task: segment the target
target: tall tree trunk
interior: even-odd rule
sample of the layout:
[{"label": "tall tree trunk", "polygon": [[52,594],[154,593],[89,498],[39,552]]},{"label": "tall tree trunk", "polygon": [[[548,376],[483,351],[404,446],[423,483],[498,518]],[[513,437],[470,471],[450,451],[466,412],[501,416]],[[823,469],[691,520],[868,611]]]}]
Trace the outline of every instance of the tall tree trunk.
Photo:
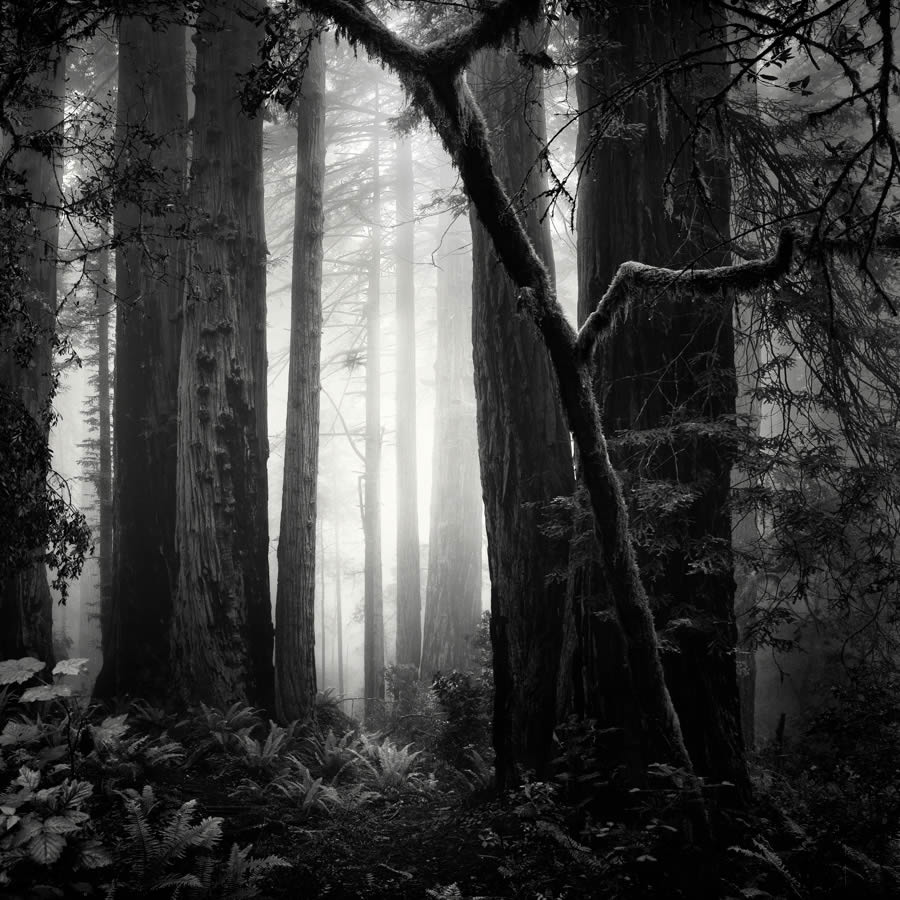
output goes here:
[{"label": "tall tree trunk", "polygon": [[[725,427],[733,421],[735,406],[734,354],[730,307],[673,294],[651,314],[637,309],[597,357],[598,388],[607,434],[621,434],[610,445],[614,465],[626,474],[636,530],[649,537],[639,548],[639,562],[663,641],[666,680],[681,723],[687,748],[698,774],[731,781],[745,792],[749,784],[744,761],[735,670],[734,583],[731,554],[729,441],[696,434],[689,424],[702,419]],[[578,235],[579,261],[579,320],[585,321],[623,260],[634,259],[653,265],[723,264],[721,254],[711,255],[704,248],[728,232],[729,183],[721,152],[707,135],[692,146],[680,111],[695,108],[699,76],[680,76],[629,101],[624,109],[624,123],[642,125],[640,133],[602,138],[592,155],[598,102],[651,62],[660,63],[694,47],[709,16],[702,2],[680,0],[659,11],[626,2],[615,3],[604,22],[588,15],[581,19],[581,42],[585,54],[578,81],[580,123],[578,156],[591,156],[579,184]],[[685,189],[699,169],[712,202],[702,205]],[[681,499],[674,514],[651,504],[660,491]],[[671,428],[661,441],[632,432]],[[668,171],[672,160],[687,146],[673,171]]]},{"label": "tall tree trunk", "polygon": [[139,17],[122,19],[119,30],[119,65],[117,142],[124,157],[138,171],[135,189],[116,205],[114,220],[116,283],[116,364],[113,391],[115,479],[111,589],[109,609],[101,608],[103,667],[94,686],[95,696],[107,699],[117,695],[140,696],[159,703],[172,695],[173,687],[169,643],[175,576],[176,455],[178,368],[181,332],[180,309],[184,287],[185,250],[180,234],[184,226],[183,196],[186,173],[186,139],[187,119],[185,30],[176,24],[157,30]]},{"label": "tall tree trunk", "polygon": [[341,583],[342,579],[342,567],[339,540],[339,518],[335,516],[334,523],[335,595],[335,618],[337,665],[338,695],[343,698],[344,692],[344,671],[342,601]]},{"label": "tall tree trunk", "polygon": [[376,83],[374,104],[375,125],[372,149],[373,180],[370,219],[371,238],[366,315],[366,402],[364,522],[365,553],[364,592],[364,676],[365,716],[370,717],[381,711],[384,698],[384,639],[381,542],[381,460],[382,442],[380,408],[380,362],[381,346],[380,319],[380,285],[382,245],[381,216],[380,145],[378,130],[381,126],[378,87]]},{"label": "tall tree trunk", "polygon": [[101,619],[109,620],[112,607],[113,545],[112,501],[113,487],[111,425],[111,364],[109,324],[114,311],[113,297],[109,289],[109,252],[104,232],[102,248],[98,251],[96,296],[98,351],[98,428],[99,456],[98,481],[100,593]]},{"label": "tall tree trunk", "polygon": [[179,370],[176,540],[179,568],[171,631],[177,686],[183,700],[226,706],[239,699],[272,710],[274,697],[273,644],[268,569],[266,372],[265,327],[266,248],[263,217],[262,116],[250,118],[241,110],[239,73],[246,73],[256,61],[263,30],[246,16],[263,8],[263,3],[235,1],[204,8],[198,19],[191,199],[195,221]]},{"label": "tall tree trunk", "polygon": [[[3,217],[11,216],[7,224],[9,245],[3,249],[9,271],[21,270],[21,281],[13,274],[15,295],[2,313],[11,328],[0,340],[0,405],[4,418],[21,421],[20,440],[40,443],[41,451],[27,475],[31,496],[43,497],[49,468],[49,453],[44,452],[49,439],[50,402],[54,384],[52,369],[57,294],[58,212],[61,202],[62,171],[58,145],[64,114],[66,55],[63,47],[40,47],[42,61],[27,80],[30,108],[16,110],[18,148],[9,163],[19,203],[4,204]],[[12,571],[5,571],[7,559],[0,566],[0,659],[33,656],[53,667],[52,602],[43,547],[34,547],[33,561],[24,561]],[[34,36],[40,41],[54,32],[55,22],[37,22]],[[6,118],[1,142],[6,150],[14,136],[5,132]],[[43,502],[37,501],[36,515],[44,514]],[[18,354],[27,353],[27,362]],[[29,27],[19,27],[30,34]]]},{"label": "tall tree trunk", "polygon": [[[554,498],[572,495],[574,482],[569,433],[556,398],[556,386],[547,353],[532,325],[517,314],[516,290],[498,260],[493,244],[481,221],[473,214],[473,334],[479,444],[491,580],[491,625],[495,678],[495,744],[498,784],[514,779],[520,766],[544,775],[549,764],[556,709],[556,685],[565,592],[568,543],[544,530]],[[470,69],[469,82],[490,130],[495,170],[514,198],[514,204],[542,261],[551,270],[553,263],[548,221],[542,221],[539,197],[546,186],[539,169],[539,155],[544,144],[543,89],[539,71],[521,60],[513,48],[480,52]],[[526,46],[537,50],[542,45],[533,33],[523,34]]]},{"label": "tall tree trunk", "polygon": [[432,457],[432,489],[423,650],[421,672],[426,679],[437,673],[472,669],[474,660],[472,640],[481,615],[481,587],[483,511],[481,496],[472,357],[472,256],[468,249],[471,234],[467,219],[454,225],[449,214],[440,218],[438,235],[444,244],[437,258],[437,341],[434,439]]},{"label": "tall tree trunk", "polygon": [[415,666],[418,672],[421,655],[421,601],[417,471],[416,390],[416,351],[414,273],[414,176],[411,138],[398,139],[395,161],[396,207],[397,217],[395,255],[397,336],[396,412],[397,426],[396,462],[397,468],[397,613],[396,664]]},{"label": "tall tree trunk", "polygon": [[276,608],[276,711],[282,721],[310,718],[315,709],[316,684],[314,623],[316,560],[317,487],[320,401],[321,297],[324,222],[325,118],[325,54],[319,39],[312,40],[300,98],[296,101],[298,120],[290,353],[283,494],[278,555],[278,574]]}]

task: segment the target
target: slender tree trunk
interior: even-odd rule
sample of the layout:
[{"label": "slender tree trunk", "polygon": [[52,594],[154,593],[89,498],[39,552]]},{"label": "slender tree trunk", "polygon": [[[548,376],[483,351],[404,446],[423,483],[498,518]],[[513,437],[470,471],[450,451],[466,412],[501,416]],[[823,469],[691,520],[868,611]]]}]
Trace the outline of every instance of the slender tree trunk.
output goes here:
[{"label": "slender tree trunk", "polygon": [[344,672],[342,598],[341,584],[342,578],[342,569],[339,538],[339,518],[335,515],[334,522],[335,595],[335,624],[337,648],[337,663],[338,695],[343,698],[344,692]]},{"label": "slender tree trunk", "polygon": [[273,648],[268,566],[265,310],[266,258],[263,213],[262,150],[262,117],[248,118],[239,102],[240,75],[255,63],[262,30],[245,16],[261,10],[262,4],[235,1],[204,8],[198,19],[191,199],[195,220],[180,362],[176,539],[179,567],[171,633],[177,684],[182,700],[226,706],[239,699],[272,710],[274,697]]},{"label": "slender tree trunk", "polygon": [[416,351],[414,273],[414,175],[411,138],[398,139],[395,163],[397,230],[395,252],[397,337],[396,411],[397,425],[396,463],[397,467],[397,615],[396,664],[415,666],[418,672],[421,655],[421,601],[417,471],[416,390]]},{"label": "slender tree trunk", "polygon": [[[276,710],[282,721],[308,718],[314,713],[316,690],[314,626],[318,457],[320,401],[321,296],[324,221],[325,105],[324,93],[325,67],[323,47],[317,38],[311,44],[301,94],[297,101],[298,125],[290,356],[283,495],[278,555],[278,574],[276,608]],[[324,683],[324,641],[323,637],[323,679]]]},{"label": "slender tree trunk", "polygon": [[[0,341],[0,396],[3,415],[22,420],[21,439],[41,442],[43,452],[49,439],[50,401],[54,385],[52,367],[57,294],[58,212],[61,201],[62,168],[56,142],[61,132],[64,112],[66,58],[64,47],[55,48],[27,80],[34,99],[30,108],[16,110],[15,123],[20,146],[8,165],[20,180],[21,205],[4,205],[3,216],[15,216],[14,209],[23,209],[23,215],[8,222],[10,246],[3,249],[8,265],[20,267],[23,277],[14,284],[16,294],[3,314],[10,317],[11,329]],[[32,656],[53,667],[52,602],[43,547],[34,547],[34,560],[5,573],[6,559],[0,566],[0,659]],[[29,476],[34,495],[42,495],[49,468],[48,459],[42,452]],[[43,37],[43,25],[52,34],[54,24],[50,22],[37,24],[37,37]],[[16,350],[28,350],[28,363],[17,357]],[[3,132],[2,143],[8,146],[13,136]]]},{"label": "slender tree trunk", "polygon": [[370,219],[371,239],[366,316],[366,412],[364,520],[365,552],[364,639],[364,678],[365,714],[367,718],[381,711],[384,694],[384,639],[382,583],[380,474],[382,442],[380,410],[380,363],[381,345],[380,322],[380,282],[382,245],[381,222],[380,146],[378,130],[381,126],[377,83],[375,89],[375,127],[372,150],[373,175]]},{"label": "slender tree trunk", "polygon": [[[550,761],[552,733],[556,722],[556,687],[566,580],[553,575],[567,570],[568,542],[541,529],[548,522],[552,500],[573,494],[574,480],[569,433],[556,399],[556,384],[545,348],[530,323],[517,315],[516,289],[500,265],[489,235],[473,214],[473,333],[479,443],[491,579],[491,624],[495,678],[495,744],[498,784],[517,779],[519,766],[534,770],[542,778]],[[548,221],[541,222],[540,194],[546,187],[537,162],[544,140],[542,79],[538,70],[521,62],[511,46],[477,55],[468,78],[490,130],[495,170],[509,191],[538,254],[550,270],[553,263]],[[525,45],[537,49],[541,42],[529,33]]]},{"label": "slender tree trunk", "polygon": [[[672,292],[661,312],[636,311],[597,357],[597,383],[607,434],[622,434],[610,444],[614,465],[626,474],[636,529],[644,536],[638,558],[657,624],[672,650],[664,655],[666,677],[691,759],[700,775],[732,781],[744,793],[750,785],[744,763],[735,668],[734,588],[729,500],[731,462],[727,440],[698,436],[690,424],[702,419],[724,427],[733,422],[735,407],[734,357],[731,308],[717,300],[706,303]],[[698,81],[678,76],[664,87],[632,99],[624,109],[625,122],[643,126],[639,136],[602,138],[581,177],[578,221],[580,320],[585,321],[623,260],[634,259],[653,265],[723,264],[722,254],[712,256],[703,249],[728,231],[729,185],[721,153],[708,136],[687,152],[689,127],[679,112],[694,106]],[[580,121],[579,158],[598,140],[594,128],[600,96],[626,81],[647,62],[667,59],[695,46],[706,13],[702,2],[679,0],[658,11],[627,2],[615,3],[604,23],[588,15],[581,19],[581,43],[585,53],[578,81],[579,107],[586,112]],[[650,515],[641,512],[660,491],[681,492],[676,514],[653,506]],[[699,166],[711,203],[701,204],[684,189]],[[632,433],[663,428],[665,439],[653,442]],[[682,149],[673,174],[668,167]],[[613,44],[597,49],[598,38]]]},{"label": "slender tree trunk", "polygon": [[114,306],[109,288],[109,252],[104,233],[103,245],[98,254],[96,299],[98,350],[98,426],[99,458],[98,481],[100,590],[101,620],[109,621],[112,609],[113,540],[112,503],[113,485],[111,427],[111,365],[109,323],[114,311]]},{"label": "slender tree trunk", "polygon": [[471,233],[467,218],[454,225],[449,214],[440,218],[438,234],[443,245],[437,259],[437,342],[434,440],[432,458],[432,489],[422,674],[427,679],[439,672],[466,671],[474,666],[472,639],[481,616],[481,586],[483,514],[479,466],[472,356],[472,255],[468,249]]},{"label": "slender tree trunk", "polygon": [[324,692],[326,681],[326,651],[327,647],[326,640],[325,567],[325,549],[323,529],[321,522],[318,529],[319,562],[320,623],[321,655],[321,663],[322,671],[320,687]]},{"label": "slender tree trunk", "polygon": [[117,361],[113,397],[115,480],[110,604],[100,609],[103,666],[94,687],[95,696],[107,699],[117,695],[140,696],[159,703],[173,694],[169,636],[175,580],[175,537],[177,398],[181,330],[180,309],[184,287],[184,200],[187,119],[185,30],[176,24],[157,31],[139,17],[122,19],[119,29],[119,64],[117,141],[123,158],[140,170],[134,191],[117,204],[114,215]]}]

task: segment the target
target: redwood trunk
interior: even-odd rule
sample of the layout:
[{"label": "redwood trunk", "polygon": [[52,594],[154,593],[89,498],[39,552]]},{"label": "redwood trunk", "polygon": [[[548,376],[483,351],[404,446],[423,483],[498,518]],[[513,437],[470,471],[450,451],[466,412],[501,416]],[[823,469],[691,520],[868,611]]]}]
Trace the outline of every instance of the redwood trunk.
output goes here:
[{"label": "redwood trunk", "polygon": [[397,214],[395,255],[397,338],[397,374],[396,393],[397,443],[396,447],[397,485],[397,617],[396,664],[414,666],[418,672],[421,654],[421,600],[416,438],[416,354],[414,272],[414,177],[411,138],[398,139],[396,162],[396,210]]},{"label": "redwood trunk", "polygon": [[[552,733],[556,722],[556,687],[566,580],[553,575],[567,570],[568,542],[544,532],[553,498],[572,495],[574,484],[569,432],[557,402],[555,381],[547,351],[531,323],[517,314],[516,289],[498,259],[491,239],[478,217],[473,215],[473,344],[479,444],[491,580],[491,625],[495,675],[495,744],[498,784],[518,778],[521,768],[532,769],[542,778],[550,761]],[[546,185],[537,165],[544,135],[541,73],[521,62],[512,47],[478,54],[468,78],[491,133],[494,169],[513,198],[513,203],[541,260],[550,271],[553,263],[548,221],[539,219],[543,210],[536,201]]]},{"label": "redwood trunk", "polygon": [[193,248],[184,309],[184,328],[180,361],[176,535],[179,569],[171,635],[178,691],[185,702],[201,701],[226,707],[239,699],[272,710],[274,696],[273,646],[267,558],[268,544],[266,462],[267,454],[265,319],[266,251],[263,216],[262,117],[248,118],[239,103],[240,78],[255,62],[263,30],[244,17],[248,4],[232,2],[204,9],[198,18],[192,182]]},{"label": "redwood trunk", "polygon": [[[731,459],[727,441],[699,435],[686,422],[732,423],[735,409],[734,352],[730,306],[671,295],[651,314],[637,309],[597,354],[598,393],[614,466],[624,473],[638,545],[638,560],[663,642],[666,679],[682,728],[687,749],[698,774],[747,787],[735,670],[734,588],[729,501]],[[605,291],[621,261],[633,259],[656,266],[722,265],[722,255],[704,251],[719,236],[728,234],[729,177],[708,135],[692,146],[681,110],[695,109],[699,80],[675,75],[664,88],[652,88],[624,106],[624,123],[642,125],[640,133],[601,138],[579,180],[578,237],[579,261],[579,320],[583,321]],[[581,21],[581,43],[586,55],[579,72],[579,158],[596,142],[597,103],[632,78],[647,64],[673,59],[702,41],[701,29],[710,24],[702,3],[681,0],[660,11],[625,2],[615,3],[605,22],[586,15]],[[712,202],[705,206],[689,189],[695,169],[700,169]],[[651,503],[659,491],[671,498],[679,491],[684,501],[675,512]],[[656,441],[647,429],[663,429],[664,437]],[[598,665],[585,645],[585,665]],[[597,49],[597,38],[613,42]],[[588,715],[598,715],[589,702]]]},{"label": "redwood trunk", "polygon": [[[276,711],[282,721],[310,718],[315,708],[316,685],[314,628],[315,612],[317,490],[319,431],[322,260],[324,224],[325,105],[324,88],[325,74],[324,51],[318,38],[311,43],[301,94],[296,103],[298,119],[290,355],[281,524],[278,546],[278,570],[275,643]],[[324,683],[324,639],[321,651]]]},{"label": "redwood trunk", "polygon": [[368,719],[382,710],[385,691],[384,666],[384,641],[381,540],[381,458],[382,446],[380,400],[380,357],[381,351],[380,310],[382,234],[381,223],[380,143],[378,133],[380,126],[378,84],[375,86],[375,128],[372,150],[373,177],[371,215],[371,242],[367,299],[365,312],[366,328],[366,398],[364,520],[365,555],[364,590],[364,676],[365,714]]},{"label": "redwood trunk", "polygon": [[184,227],[183,193],[185,184],[187,109],[184,28],[176,25],[157,31],[137,16],[120,23],[117,144],[139,172],[137,181],[115,208],[116,322],[117,363],[114,375],[114,452],[116,477],[113,504],[114,539],[109,606],[101,605],[103,666],[93,691],[101,699],[129,694],[160,702],[173,694],[169,641],[175,576],[176,427],[181,298],[184,288],[184,246],[179,234]]},{"label": "redwood trunk", "polygon": [[467,249],[471,233],[466,219],[453,226],[448,215],[442,218],[438,230],[443,247],[437,259],[437,342],[434,440],[432,458],[432,489],[422,675],[430,680],[437,672],[464,671],[473,668],[475,655],[472,640],[481,615],[481,583],[483,518],[476,423],[472,355],[472,258]]},{"label": "redwood trunk", "polygon": [[[21,279],[14,280],[15,295],[3,311],[12,326],[0,343],[0,390],[5,392],[3,414],[22,421],[21,439],[41,442],[41,454],[28,475],[30,496],[43,496],[49,467],[43,451],[49,439],[50,402],[53,386],[52,362],[57,293],[58,211],[61,201],[61,159],[52,142],[59,137],[63,121],[66,65],[64,48],[55,48],[28,80],[28,89],[34,92],[32,108],[16,110],[15,120],[22,147],[7,163],[22,186],[17,186],[22,203],[5,206],[3,216],[10,215],[11,246],[3,248],[8,264],[21,266]],[[0,659],[32,656],[53,667],[52,602],[43,547],[34,547],[33,560],[6,573],[7,559],[0,566]],[[52,33],[53,23],[38,23],[36,37],[43,37],[42,24]],[[24,209],[19,232],[13,210]],[[27,364],[15,351],[28,351]],[[1,145],[7,145],[7,134],[2,134]]]}]

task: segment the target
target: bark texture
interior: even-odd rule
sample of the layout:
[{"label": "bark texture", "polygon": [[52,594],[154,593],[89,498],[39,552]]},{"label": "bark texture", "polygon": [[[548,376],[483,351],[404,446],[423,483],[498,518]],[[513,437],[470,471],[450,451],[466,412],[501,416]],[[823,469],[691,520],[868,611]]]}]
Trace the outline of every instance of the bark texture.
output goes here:
[{"label": "bark texture", "polygon": [[[481,474],[487,530],[495,678],[495,746],[499,781],[516,779],[521,768],[532,769],[542,778],[549,762],[556,711],[556,687],[568,559],[567,540],[546,533],[552,500],[573,494],[574,482],[569,433],[558,404],[555,379],[547,352],[531,322],[518,315],[516,288],[502,267],[482,222],[473,214],[473,348]],[[495,172],[511,193],[513,206],[542,262],[552,272],[553,261],[548,220],[540,221],[544,211],[537,199],[546,186],[537,162],[544,143],[543,91],[540,71],[522,62],[512,46],[478,54],[468,78],[490,131]],[[523,33],[526,48],[540,49],[539,37]]]},{"label": "bark texture", "polygon": [[[16,137],[5,131],[11,120],[5,119],[0,145],[9,152],[10,182],[19,200],[5,204],[1,215],[10,217],[4,228],[10,230],[10,246],[3,248],[7,266],[20,268],[19,276],[9,278],[14,291],[3,317],[10,316],[11,331],[0,335],[0,389],[3,393],[4,414],[23,419],[21,438],[42,443],[41,461],[27,474],[35,495],[42,495],[49,468],[43,451],[49,439],[50,402],[53,386],[52,359],[56,317],[58,240],[62,171],[58,147],[64,112],[66,55],[63,48],[52,47],[46,58],[29,76],[26,84],[31,107],[15,109]],[[52,602],[43,547],[34,547],[34,560],[0,579],[0,659],[35,657],[53,668]],[[44,26],[52,34],[53,22],[37,23],[35,37],[42,39]],[[27,362],[15,351],[29,348]]]},{"label": "bark texture", "polygon": [[380,142],[377,130],[381,127],[378,87],[376,83],[374,104],[375,126],[372,148],[372,202],[370,220],[371,239],[367,297],[365,312],[366,332],[366,407],[363,524],[365,545],[364,578],[364,675],[365,715],[370,718],[382,710],[385,693],[381,512],[381,466],[382,444],[380,400],[381,382],[381,329],[380,325],[381,293],[381,258],[382,252],[381,213]]},{"label": "bark texture", "polygon": [[471,670],[474,654],[471,642],[481,616],[481,585],[483,512],[481,494],[472,357],[472,256],[469,250],[470,232],[466,219],[452,225],[449,216],[442,217],[439,229],[443,246],[437,258],[437,342],[434,440],[433,444],[431,512],[422,665],[422,677],[429,679],[439,672]]},{"label": "bark texture", "polygon": [[[278,557],[275,638],[276,712],[281,721],[310,718],[315,710],[316,683],[315,658],[315,605],[318,455],[320,398],[321,298],[324,221],[325,127],[325,68],[323,47],[318,39],[312,39],[301,95],[295,103],[298,121],[288,398],[284,459],[284,479]],[[325,648],[322,644],[323,676]]]},{"label": "bark texture", "polygon": [[94,687],[95,696],[105,699],[129,695],[160,702],[171,696],[173,685],[169,643],[175,577],[176,434],[178,374],[181,328],[180,309],[184,286],[185,250],[183,243],[187,113],[184,27],[173,25],[158,31],[136,16],[120,23],[117,143],[132,173],[131,187],[115,207],[114,224],[117,307],[116,312],[117,363],[114,375],[114,450],[116,478],[113,502],[114,538],[110,604],[101,610],[103,666]]},{"label": "bark texture", "polygon": [[420,667],[422,637],[417,461],[416,402],[416,349],[414,271],[414,177],[411,139],[407,136],[398,140],[395,162],[396,212],[395,260],[397,339],[396,431],[397,497],[397,617],[396,664]]},{"label": "bark texture", "polygon": [[[692,427],[698,421],[730,427],[735,413],[734,350],[730,306],[714,299],[705,302],[679,288],[644,297],[653,310],[636,309],[597,355],[597,383],[606,432],[616,436],[610,445],[614,464],[624,475],[641,549],[637,558],[663,640],[666,678],[697,773],[747,788],[735,671],[734,579],[731,554],[730,481],[730,442]],[[604,20],[586,15],[579,21],[583,58],[578,77],[578,98],[581,111],[578,154],[590,160],[578,184],[579,320],[586,320],[623,260],[636,259],[655,266],[721,265],[722,256],[705,250],[728,234],[729,186],[721,149],[706,134],[691,142],[691,125],[680,112],[695,109],[698,91],[712,89],[712,74],[677,75],[631,100],[622,108],[624,126],[641,125],[640,131],[624,130],[597,138],[600,101],[633,78],[648,65],[674,59],[697,46],[711,21],[702,2],[679,0],[659,9],[623,2],[613,4]],[[692,189],[702,176],[709,202],[703,204]],[[585,665],[596,665],[588,656],[610,651],[601,644],[586,652]]]},{"label": "bark texture", "polygon": [[202,701],[225,707],[239,699],[272,710],[274,692],[272,627],[267,559],[268,541],[266,460],[267,456],[265,319],[266,249],[263,218],[262,117],[249,118],[240,108],[238,73],[246,73],[255,61],[262,31],[247,15],[263,8],[259,3],[231,2],[204,9],[198,19],[191,204],[195,220],[180,362],[176,537],[179,571],[173,614],[172,643],[178,689],[184,702]]}]

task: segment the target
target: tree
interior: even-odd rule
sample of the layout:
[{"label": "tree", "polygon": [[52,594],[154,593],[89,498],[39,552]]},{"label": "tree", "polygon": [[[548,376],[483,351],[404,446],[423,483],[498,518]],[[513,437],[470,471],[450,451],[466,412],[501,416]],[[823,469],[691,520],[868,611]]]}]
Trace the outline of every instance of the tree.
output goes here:
[{"label": "tree", "polygon": [[397,463],[397,623],[396,664],[419,667],[421,656],[421,601],[416,442],[416,344],[414,278],[414,238],[415,234],[414,175],[411,137],[398,137],[395,164],[396,217],[395,258],[397,337],[396,411],[397,429],[396,459]]},{"label": "tree", "polygon": [[0,347],[0,403],[4,447],[3,508],[12,514],[3,561],[0,571],[0,657],[33,656],[51,665],[54,660],[52,641],[52,601],[48,581],[45,544],[51,539],[65,551],[66,528],[47,482],[51,470],[48,442],[54,381],[51,369],[55,340],[59,211],[62,204],[60,148],[64,110],[66,55],[60,32],[60,17],[52,12],[44,22],[34,22],[24,10],[12,12],[3,7],[4,33],[13,37],[6,56],[8,87],[13,86],[14,109],[4,111],[0,141],[2,180],[8,197],[3,210],[3,332]]},{"label": "tree", "polygon": [[[276,712],[282,721],[310,718],[315,708],[316,680],[314,646],[318,451],[320,383],[322,246],[324,228],[325,122],[325,65],[323,48],[317,35],[311,33],[301,93],[294,104],[297,116],[297,145],[288,406],[284,454],[285,464],[278,560],[275,637]],[[324,662],[324,643],[320,650]]]},{"label": "tree", "polygon": [[262,202],[262,118],[247,116],[241,108],[239,73],[247,72],[255,62],[263,30],[258,23],[263,4],[239,1],[205,6],[198,17],[194,129],[190,199],[194,215],[179,371],[176,508],[176,546],[179,568],[171,631],[174,668],[182,699],[226,706],[241,698],[271,710],[273,703],[272,632],[268,569],[265,313],[266,250]]},{"label": "tree", "polygon": [[381,325],[380,321],[382,236],[381,215],[380,140],[378,130],[380,111],[378,86],[376,82],[374,101],[375,130],[373,134],[371,156],[372,171],[371,202],[369,219],[370,249],[365,321],[366,325],[366,403],[363,526],[365,543],[364,634],[364,679],[365,714],[368,719],[379,711],[380,702],[384,700],[384,637],[381,546],[381,462],[382,440],[380,405]]},{"label": "tree", "polygon": [[[652,310],[637,309],[596,360],[597,389],[614,465],[625,476],[641,574],[665,645],[664,668],[691,758],[699,774],[735,784],[745,794],[750,785],[744,762],[735,667],[734,585],[729,502],[735,396],[734,353],[731,307],[711,297],[706,303],[678,289],[653,301]],[[617,109],[627,127],[616,134],[602,118],[606,96],[635,81],[637,73],[687,53],[707,41],[713,24],[702,2],[669,3],[663,16],[631,3],[612,4],[605,16],[582,14],[578,41],[584,50],[577,81],[580,115],[578,156],[583,166],[578,190],[579,321],[587,319],[624,258],[662,266],[721,265],[726,256],[709,245],[728,241],[729,181],[721,138],[693,134],[691,122],[707,79],[722,78],[722,59],[708,52],[706,69],[679,73],[633,96]],[[597,716],[598,710],[588,701],[586,714]],[[705,195],[695,189],[702,178]]]},{"label": "tree", "polygon": [[114,235],[116,247],[116,365],[114,398],[116,486],[113,512],[115,537],[111,605],[101,616],[104,664],[93,691],[100,698],[128,695],[164,700],[172,691],[170,632],[175,577],[176,439],[178,372],[185,265],[183,192],[186,184],[187,93],[184,27],[176,22],[159,28],[136,15],[120,21],[116,143],[126,167],[115,208]]},{"label": "tree", "polygon": [[[471,335],[472,259],[467,219],[446,213],[439,220],[440,252],[435,256],[438,269],[437,292],[437,354],[435,364],[436,381],[429,550],[421,673],[427,679],[439,672],[464,671],[472,668],[473,651],[470,643],[481,615],[481,550],[483,519],[476,424]],[[447,193],[453,186],[444,184]]]},{"label": "tree", "polygon": [[[566,537],[545,527],[555,498],[572,495],[574,483],[569,434],[557,401],[553,374],[545,348],[529,323],[516,316],[516,289],[502,269],[486,228],[473,210],[473,339],[479,446],[491,579],[491,624],[495,678],[495,748],[499,783],[517,778],[517,766],[533,769],[542,778],[550,759],[552,734],[556,719],[556,689],[566,585],[564,575],[569,562]],[[513,207],[552,284],[553,257],[548,223],[535,199],[547,188],[536,165],[545,141],[542,79],[534,64],[522,63],[511,45],[483,52],[473,60],[468,79],[489,131],[494,172],[511,194]],[[523,46],[531,53],[542,48],[540,31],[530,29],[522,32]]]}]

